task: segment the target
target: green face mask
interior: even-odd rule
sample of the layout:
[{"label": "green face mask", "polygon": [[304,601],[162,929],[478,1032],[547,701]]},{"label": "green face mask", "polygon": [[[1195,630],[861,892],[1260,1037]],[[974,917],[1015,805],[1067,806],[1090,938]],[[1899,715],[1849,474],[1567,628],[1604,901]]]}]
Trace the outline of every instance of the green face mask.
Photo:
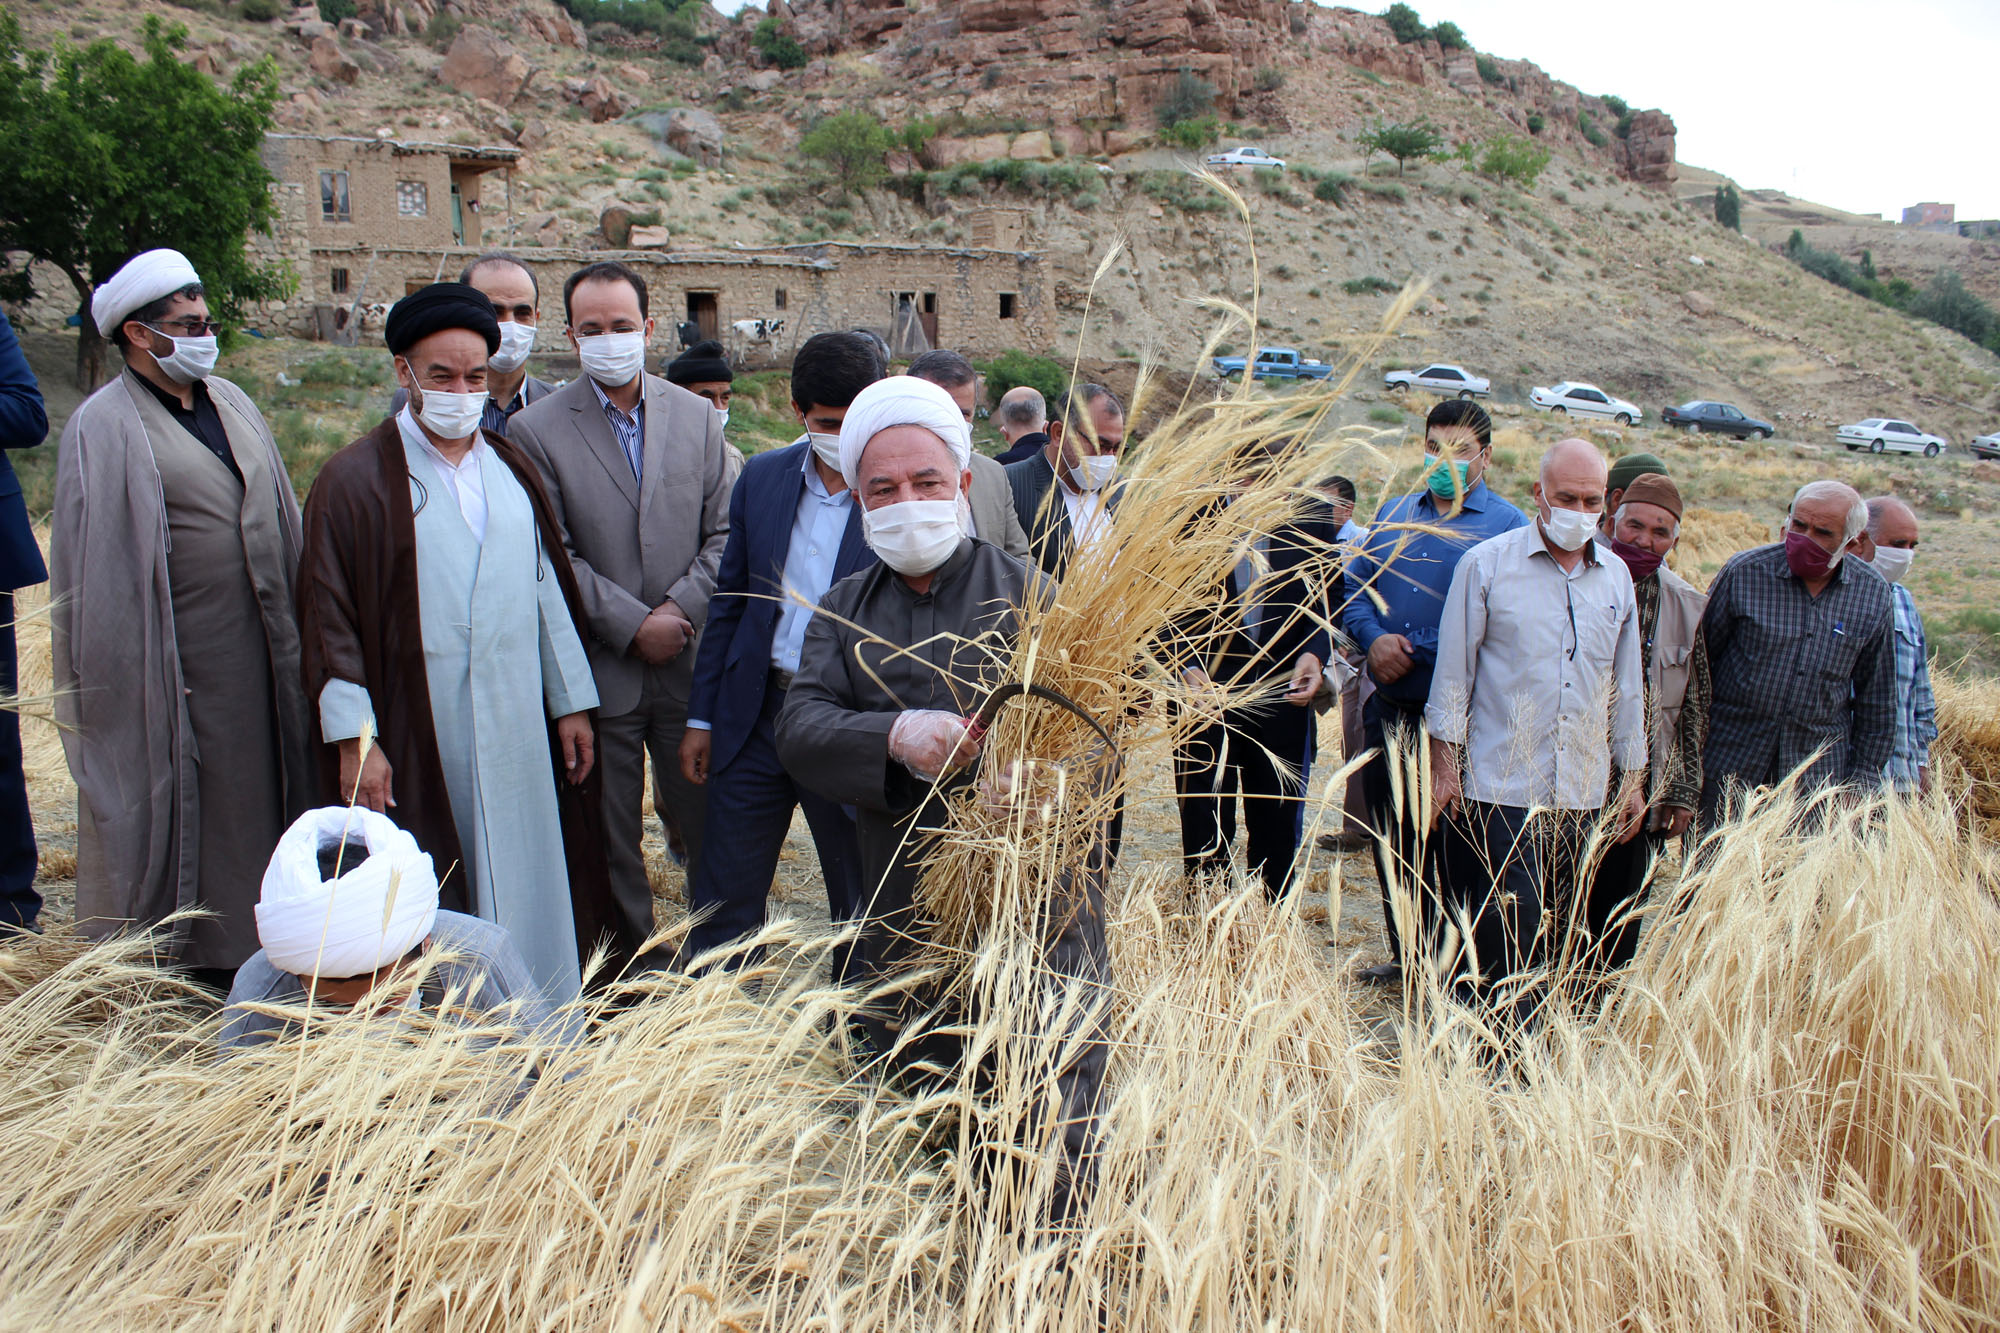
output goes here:
[{"label": "green face mask", "polygon": [[1425,457],[1425,480],[1430,492],[1442,499],[1449,500],[1470,490],[1468,460],[1447,460],[1439,456],[1427,453]]}]

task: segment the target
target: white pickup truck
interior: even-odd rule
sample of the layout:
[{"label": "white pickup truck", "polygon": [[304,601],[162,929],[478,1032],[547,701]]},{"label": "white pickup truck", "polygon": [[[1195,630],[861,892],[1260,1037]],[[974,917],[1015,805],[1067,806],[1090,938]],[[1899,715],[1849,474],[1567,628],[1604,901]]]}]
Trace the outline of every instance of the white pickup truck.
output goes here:
[{"label": "white pickup truck", "polygon": [[1392,370],[1384,374],[1385,391],[1406,392],[1413,388],[1444,395],[1467,399],[1490,396],[1490,379],[1474,376],[1460,366],[1435,362],[1419,370]]}]

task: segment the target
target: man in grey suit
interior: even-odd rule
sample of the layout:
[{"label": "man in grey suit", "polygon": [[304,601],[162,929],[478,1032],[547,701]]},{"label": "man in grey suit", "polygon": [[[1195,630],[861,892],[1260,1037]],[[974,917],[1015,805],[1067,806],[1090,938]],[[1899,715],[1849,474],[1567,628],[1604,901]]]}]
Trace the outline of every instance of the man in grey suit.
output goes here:
[{"label": "man in grey suit", "polygon": [[508,435],[537,464],[564,532],[591,633],[587,647],[599,694],[598,753],[603,772],[606,851],[614,895],[640,938],[653,932],[652,896],[641,848],[645,757],[653,757],[655,806],[671,830],[678,828],[690,865],[700,859],[706,794],[682,775],[677,756],[686,721],[698,629],[704,621],[725,542],[730,492],[743,463],[739,451],[724,442],[719,418],[706,400],[643,371],[646,345],[653,331],[644,279],[622,263],[588,264],[564,283],[565,314],[585,375],[517,414]]},{"label": "man in grey suit", "polygon": [[[1027,564],[1031,556],[1026,530],[1019,519],[1003,466],[993,459],[976,451],[971,456],[972,481],[967,493],[968,505],[973,515],[974,535],[1002,547],[1008,555]],[[959,410],[969,430],[974,421],[978,375],[970,361],[957,351],[938,349],[917,356],[910,364],[907,374],[945,388]]]},{"label": "man in grey suit", "polygon": [[1123,406],[1115,395],[1099,384],[1074,385],[1052,405],[1047,427],[1049,442],[1043,452],[1005,467],[1019,522],[1028,534],[1035,563],[1050,578],[1060,583],[1079,545],[1093,541],[1108,527],[1110,512],[1117,502],[1114,490],[1118,458],[1126,432]]}]

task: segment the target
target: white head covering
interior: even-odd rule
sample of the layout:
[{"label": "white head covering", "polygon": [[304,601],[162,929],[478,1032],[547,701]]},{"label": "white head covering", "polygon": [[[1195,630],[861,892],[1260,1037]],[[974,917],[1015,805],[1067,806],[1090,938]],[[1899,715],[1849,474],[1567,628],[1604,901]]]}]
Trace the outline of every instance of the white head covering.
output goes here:
[{"label": "white head covering", "polygon": [[[293,975],[343,979],[371,973],[406,955],[430,934],[438,909],[438,886],[430,857],[421,851],[412,836],[381,814],[359,807],[330,807],[306,812],[283,834],[266,871],[255,912],[260,940],[272,965]],[[365,842],[369,856],[331,881],[322,881],[318,858],[322,848],[338,846],[348,836]]]},{"label": "white head covering", "polygon": [[91,315],[102,335],[108,339],[131,313],[149,303],[200,283],[201,279],[189,260],[177,250],[163,248],[144,252],[128,262],[92,295]]},{"label": "white head covering", "polygon": [[969,467],[972,447],[971,433],[960,409],[945,389],[933,383],[910,376],[895,376],[872,383],[857,395],[847,410],[840,433],[841,472],[850,487],[856,486],[861,455],[870,438],[888,428],[905,425],[919,426],[934,433],[950,448],[961,471]]}]

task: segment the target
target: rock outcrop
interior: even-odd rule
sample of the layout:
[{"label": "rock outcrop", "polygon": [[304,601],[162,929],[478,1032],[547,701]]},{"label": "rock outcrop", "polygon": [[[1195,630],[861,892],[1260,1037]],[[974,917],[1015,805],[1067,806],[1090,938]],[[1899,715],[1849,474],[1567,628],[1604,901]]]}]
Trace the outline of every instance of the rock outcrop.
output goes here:
[{"label": "rock outcrop", "polygon": [[702,166],[716,167],[721,165],[724,141],[724,129],[718,118],[709,112],[693,108],[681,107],[669,112],[661,136],[668,147]]},{"label": "rock outcrop", "polygon": [[1636,113],[1630,121],[1625,138],[1620,141],[1621,168],[1626,176],[1637,183],[1670,191],[1678,180],[1676,153],[1676,126],[1667,114],[1657,109]]},{"label": "rock outcrop", "polygon": [[497,33],[488,28],[468,26],[458,33],[438,70],[437,79],[451,87],[476,98],[484,98],[505,108],[524,90],[536,71],[525,56]]}]

